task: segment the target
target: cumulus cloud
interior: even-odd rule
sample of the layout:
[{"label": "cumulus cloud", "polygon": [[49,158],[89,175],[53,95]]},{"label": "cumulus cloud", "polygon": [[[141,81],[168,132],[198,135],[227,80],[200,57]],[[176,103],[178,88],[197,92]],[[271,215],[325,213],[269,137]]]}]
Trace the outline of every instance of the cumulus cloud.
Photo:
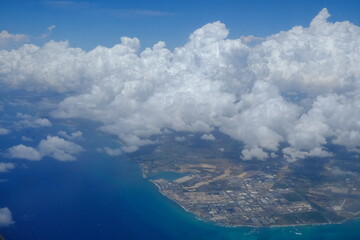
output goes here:
[{"label": "cumulus cloud", "polygon": [[9,172],[7,171],[11,170],[15,168],[15,165],[12,163],[8,163],[0,162],[0,172]]},{"label": "cumulus cloud", "polygon": [[256,37],[252,35],[248,35],[250,36],[242,36],[241,39],[243,43],[247,45],[252,47],[263,42],[265,40],[264,38]]},{"label": "cumulus cloud", "polygon": [[216,139],[214,135],[210,134],[206,134],[206,133],[202,135],[201,138],[203,140],[208,140],[212,141]]},{"label": "cumulus cloud", "polygon": [[18,47],[29,40],[30,39],[29,36],[28,36],[24,34],[12,34],[7,31],[4,30],[0,32],[0,50],[3,49],[10,49]]},{"label": "cumulus cloud", "polygon": [[0,227],[6,227],[10,225],[15,223],[12,218],[12,214],[10,210],[6,207],[4,208],[0,208]]},{"label": "cumulus cloud", "polygon": [[150,137],[159,134],[166,133],[169,128],[174,131],[207,133],[218,130],[243,143],[245,148],[239,150],[239,157],[246,159],[266,159],[281,152],[286,159],[293,160],[312,156],[323,157],[332,155],[326,148],[327,144],[343,145],[351,151],[358,151],[360,143],[360,67],[360,28],[348,21],[331,23],[327,20],[330,15],[324,8],[311,22],[308,27],[296,26],[291,29],[260,39],[253,37],[243,37],[239,39],[228,39],[229,30],[220,22],[209,23],[193,32],[185,45],[170,51],[162,41],[140,52],[140,41],[136,38],[121,37],[121,43],[109,48],[99,46],[88,52],[78,48],[71,48],[67,42],[48,42],[43,47],[27,44],[17,50],[0,52],[0,82],[8,87],[40,91],[54,91],[67,94],[51,116],[59,118],[85,118],[101,122],[100,131],[118,136],[122,145],[121,150],[127,152],[135,151],[141,146],[154,143]]},{"label": "cumulus cloud", "polygon": [[31,147],[28,147],[22,144],[18,145],[17,145],[10,148],[8,150],[9,153],[11,158],[17,158],[30,160],[34,161],[41,160],[42,157],[40,153],[35,149]]},{"label": "cumulus cloud", "polygon": [[74,143],[55,136],[48,136],[45,140],[41,140],[38,146],[39,152],[40,152],[42,156],[48,156],[60,161],[71,161],[76,160],[75,155],[79,154],[82,150],[83,151],[82,147]]},{"label": "cumulus cloud", "polygon": [[60,161],[71,161],[76,160],[76,155],[83,151],[82,147],[72,142],[56,136],[49,136],[45,139],[40,141],[40,142],[36,148],[26,146],[22,144],[12,147],[8,149],[9,156],[12,158],[18,158],[30,160],[40,160],[44,157],[50,157]]},{"label": "cumulus cloud", "polygon": [[48,127],[52,126],[52,124],[48,119],[44,118],[39,118],[31,116],[27,114],[17,113],[16,116],[17,118],[22,119],[14,124],[16,127],[21,129],[24,128],[33,128],[44,127]]},{"label": "cumulus cloud", "polygon": [[0,135],[6,135],[10,133],[10,130],[9,130],[5,128],[1,128],[0,126]]},{"label": "cumulus cloud", "polygon": [[242,159],[245,160],[257,159],[261,160],[265,160],[269,157],[268,154],[269,153],[263,152],[265,151],[261,148],[257,147],[250,149],[245,149],[241,152],[242,154]]}]

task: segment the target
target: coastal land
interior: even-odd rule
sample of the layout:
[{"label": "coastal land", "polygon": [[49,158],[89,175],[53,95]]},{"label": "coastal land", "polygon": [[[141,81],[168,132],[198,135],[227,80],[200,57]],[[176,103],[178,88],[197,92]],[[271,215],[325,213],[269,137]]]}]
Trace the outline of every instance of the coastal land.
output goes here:
[{"label": "coastal land", "polygon": [[219,133],[214,141],[206,141],[195,135],[179,138],[181,141],[174,140],[174,136],[168,135],[160,137],[157,145],[146,147],[131,157],[140,164],[144,176],[156,185],[161,193],[201,219],[225,226],[248,226],[257,227],[337,223],[360,216],[360,165],[359,160],[348,156],[346,160],[335,157],[330,159],[305,159],[292,162],[276,157],[264,161],[254,160],[245,161],[240,159],[239,154],[241,147],[237,142]]}]

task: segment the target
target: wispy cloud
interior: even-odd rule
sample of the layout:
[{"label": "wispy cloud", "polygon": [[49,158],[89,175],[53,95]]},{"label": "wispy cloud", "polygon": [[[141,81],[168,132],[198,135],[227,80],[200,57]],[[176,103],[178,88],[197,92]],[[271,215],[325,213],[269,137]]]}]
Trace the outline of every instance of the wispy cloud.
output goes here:
[{"label": "wispy cloud", "polygon": [[122,18],[141,17],[153,17],[166,16],[170,16],[175,15],[175,13],[162,11],[153,10],[139,9],[101,9],[96,11],[100,13],[105,13],[110,15],[113,16]]},{"label": "wispy cloud", "polygon": [[52,32],[52,30],[56,28],[56,26],[54,25],[50,25],[52,26],[48,27],[46,32],[42,34],[37,38],[42,39],[44,39],[50,36]]},{"label": "wispy cloud", "polygon": [[74,9],[85,9],[89,8],[94,7],[97,5],[94,3],[88,2],[84,2],[66,1],[43,1],[43,4],[46,6],[55,8]]},{"label": "wispy cloud", "polygon": [[126,9],[116,8],[112,9],[108,8],[101,8],[98,4],[89,2],[62,1],[43,1],[43,4],[48,7],[54,8],[74,10],[86,10],[92,13],[103,14],[109,15],[115,17],[123,18],[144,17],[151,17],[168,16],[175,15],[174,13],[170,12],[154,10],[146,9]]}]

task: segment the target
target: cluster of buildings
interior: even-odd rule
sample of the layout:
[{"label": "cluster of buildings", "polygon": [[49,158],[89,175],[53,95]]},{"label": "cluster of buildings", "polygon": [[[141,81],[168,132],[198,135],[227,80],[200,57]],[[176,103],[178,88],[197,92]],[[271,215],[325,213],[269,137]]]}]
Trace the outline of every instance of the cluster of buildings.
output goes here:
[{"label": "cluster of buildings", "polygon": [[[204,178],[200,178],[201,173],[183,177],[172,181],[164,179],[156,179],[152,181],[159,186],[160,191],[165,195],[179,204],[188,211],[193,213],[202,219],[215,222],[219,224],[231,226],[265,226],[295,224],[303,224],[307,223],[307,219],[302,219],[300,214],[304,213],[317,211],[311,205],[299,196],[290,188],[272,188],[276,180],[276,176],[259,172],[253,172],[250,178],[240,174],[236,176],[229,174],[220,173],[215,171],[211,179],[208,172]],[[191,181],[191,185],[187,184]]]}]

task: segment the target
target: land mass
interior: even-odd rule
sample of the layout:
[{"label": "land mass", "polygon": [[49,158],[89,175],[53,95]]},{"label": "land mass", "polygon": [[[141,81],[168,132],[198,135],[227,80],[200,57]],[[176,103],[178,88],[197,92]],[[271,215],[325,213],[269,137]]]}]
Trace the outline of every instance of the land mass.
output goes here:
[{"label": "land mass", "polygon": [[200,219],[227,226],[275,226],[336,223],[360,216],[360,174],[358,170],[360,166],[358,159],[328,159],[304,159],[292,163],[277,157],[263,161],[243,161],[239,157],[241,146],[236,142],[219,133],[214,141],[203,141],[197,135],[187,136],[186,141],[174,141],[174,136],[162,136],[157,145],[149,147],[132,156],[139,163],[143,171],[143,175],[157,185],[161,193],[174,201],[188,211],[194,214]]}]

